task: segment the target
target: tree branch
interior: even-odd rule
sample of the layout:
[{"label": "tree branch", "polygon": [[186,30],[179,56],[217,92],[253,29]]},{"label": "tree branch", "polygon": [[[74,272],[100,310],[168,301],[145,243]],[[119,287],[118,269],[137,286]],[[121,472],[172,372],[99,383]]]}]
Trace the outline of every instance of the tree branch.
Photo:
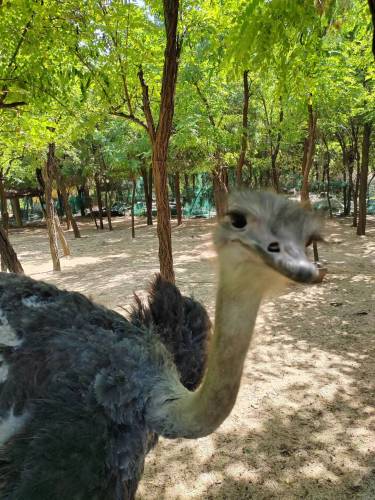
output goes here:
[{"label": "tree branch", "polygon": [[197,92],[203,103],[206,108],[208,116],[210,122],[213,127],[216,127],[215,121],[213,115],[212,115],[210,106],[208,100],[201,90],[199,86],[198,82],[195,82],[193,83],[197,90]]},{"label": "tree branch", "polygon": [[127,114],[123,112],[114,110],[110,111],[110,113],[111,115],[121,117],[125,119],[129,120],[135,123],[136,123],[142,127],[148,132],[148,128],[146,124],[143,121],[131,114]]},{"label": "tree branch", "polygon": [[148,86],[145,82],[142,68],[141,65],[138,72],[138,76],[141,86],[142,90],[143,104],[143,109],[147,124],[146,128],[151,138],[152,142],[156,139],[156,131],[153,117],[150,105],[150,101],[149,97]]},{"label": "tree branch", "polygon": [[0,109],[8,109],[15,108],[19,106],[23,106],[28,104],[27,102],[23,101],[17,101],[10,103],[4,103],[0,98]]}]

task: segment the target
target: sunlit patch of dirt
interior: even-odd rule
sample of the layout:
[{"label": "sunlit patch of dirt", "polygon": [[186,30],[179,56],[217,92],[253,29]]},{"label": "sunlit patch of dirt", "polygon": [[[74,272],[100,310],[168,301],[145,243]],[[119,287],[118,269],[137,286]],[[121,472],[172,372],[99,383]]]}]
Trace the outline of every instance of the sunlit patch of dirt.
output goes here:
[{"label": "sunlit patch of dirt", "polygon": [[[264,303],[258,319],[255,338],[247,359],[240,394],[230,418],[212,436],[194,441],[162,439],[156,449],[149,455],[137,498],[141,500],[180,499],[354,499],[375,499],[375,270],[375,221],[373,217],[369,222],[368,236],[358,238],[347,220],[327,222],[327,244],[319,247],[320,256],[328,268],[328,274],[322,284],[307,287],[295,286],[285,291],[281,297],[273,297]],[[62,273],[52,274],[45,229],[12,232],[11,238],[28,274],[67,289],[79,291],[124,315],[134,291],[143,294],[152,275],[158,270],[156,229],[138,221],[137,238],[132,242],[128,220],[115,219],[113,232],[98,232],[87,223],[82,225],[83,238],[76,240],[68,233],[73,255],[70,259],[62,259]],[[202,301],[213,315],[216,285],[215,266],[210,238],[213,221],[186,221],[182,227],[172,229],[177,283],[183,291]]]}]

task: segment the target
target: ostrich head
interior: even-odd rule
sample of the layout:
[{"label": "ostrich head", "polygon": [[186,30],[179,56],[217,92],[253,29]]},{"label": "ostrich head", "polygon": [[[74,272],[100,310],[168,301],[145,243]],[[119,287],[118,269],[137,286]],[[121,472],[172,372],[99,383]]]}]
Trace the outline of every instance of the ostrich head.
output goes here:
[{"label": "ostrich head", "polygon": [[314,282],[318,276],[318,271],[315,265],[306,258],[306,248],[315,240],[320,240],[320,224],[318,219],[304,209],[297,203],[269,192],[251,192],[245,191],[233,194],[229,197],[227,214],[220,222],[215,234],[215,242],[222,268],[225,274],[236,274],[236,279],[230,281],[238,283],[251,278],[255,278],[267,288],[271,288],[280,281],[292,280],[298,282]]}]

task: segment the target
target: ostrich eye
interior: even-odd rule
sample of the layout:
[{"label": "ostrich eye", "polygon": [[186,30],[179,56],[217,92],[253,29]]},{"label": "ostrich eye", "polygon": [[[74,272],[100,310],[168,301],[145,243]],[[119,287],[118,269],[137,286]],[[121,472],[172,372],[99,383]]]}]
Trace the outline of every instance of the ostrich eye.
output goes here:
[{"label": "ostrich eye", "polygon": [[235,228],[240,229],[244,228],[247,224],[247,221],[246,216],[241,213],[237,212],[231,212],[227,215],[229,215],[231,222],[232,226]]}]

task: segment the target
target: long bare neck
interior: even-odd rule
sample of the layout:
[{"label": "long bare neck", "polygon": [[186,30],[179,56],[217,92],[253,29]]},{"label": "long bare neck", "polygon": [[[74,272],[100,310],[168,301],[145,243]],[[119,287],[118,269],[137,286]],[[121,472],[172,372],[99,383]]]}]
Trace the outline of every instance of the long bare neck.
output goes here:
[{"label": "long bare neck", "polygon": [[[148,420],[154,430],[167,437],[176,437],[195,438],[207,435],[214,431],[225,419],[229,414],[235,402],[238,392],[245,359],[254,328],[257,314],[263,293],[263,288],[259,285],[261,277],[251,274],[245,277],[240,269],[226,273],[226,266],[221,266],[219,277],[219,284],[216,304],[215,329],[210,348],[207,370],[201,386],[194,392],[187,391],[180,382],[175,380],[164,381],[156,391],[148,413]],[[253,286],[249,286],[249,279],[253,281]],[[232,275],[237,272],[238,276]]]}]

